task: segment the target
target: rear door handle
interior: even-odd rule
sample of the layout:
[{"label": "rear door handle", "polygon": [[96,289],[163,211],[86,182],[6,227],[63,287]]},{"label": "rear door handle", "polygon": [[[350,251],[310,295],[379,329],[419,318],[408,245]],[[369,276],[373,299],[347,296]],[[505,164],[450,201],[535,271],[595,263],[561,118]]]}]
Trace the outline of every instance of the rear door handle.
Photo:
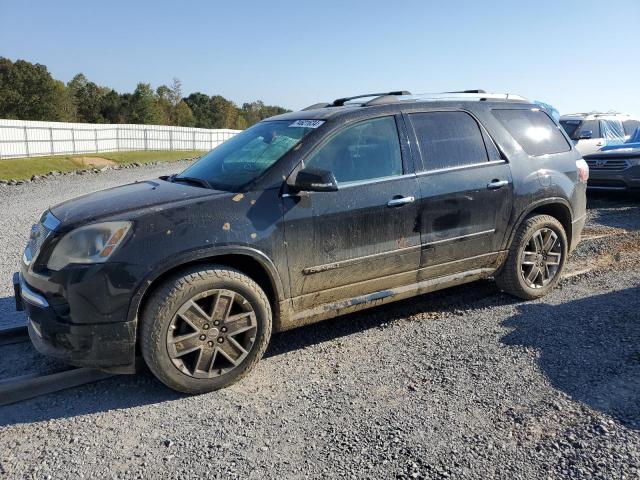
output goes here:
[{"label": "rear door handle", "polygon": [[406,204],[413,203],[416,199],[412,196],[407,196],[409,197],[404,197],[394,198],[392,199],[387,202],[387,206],[392,207],[401,206]]},{"label": "rear door handle", "polygon": [[493,180],[487,184],[487,188],[490,189],[498,189],[509,184],[510,183],[506,180],[499,180],[495,179]]}]

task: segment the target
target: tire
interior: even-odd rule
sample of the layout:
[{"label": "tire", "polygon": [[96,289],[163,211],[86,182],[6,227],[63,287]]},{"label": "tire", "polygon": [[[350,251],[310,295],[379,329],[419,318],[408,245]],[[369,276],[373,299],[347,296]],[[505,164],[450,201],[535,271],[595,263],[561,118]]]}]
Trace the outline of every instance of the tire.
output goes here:
[{"label": "tire", "polygon": [[269,301],[263,290],[249,277],[234,269],[218,265],[211,265],[187,269],[168,279],[155,290],[145,305],[141,318],[140,341],[143,358],[154,375],[167,386],[178,391],[191,394],[199,394],[224,388],[238,381],[250,372],[263,355],[269,342],[272,328],[272,315]]},{"label": "tire", "polygon": [[[518,228],[507,257],[501,271],[495,278],[496,283],[500,289],[514,296],[527,300],[539,298],[547,294],[557,283],[561,277],[567,258],[568,245],[566,233],[561,223],[554,217],[547,215],[534,215],[526,218]],[[553,240],[553,236],[547,232],[553,232],[557,238],[551,248],[547,247]],[[561,254],[557,265],[550,265],[556,262],[557,254]],[[544,277],[553,271],[553,275],[546,281]],[[541,237],[536,236],[538,232],[543,232]],[[543,247],[538,251],[538,245]]]}]

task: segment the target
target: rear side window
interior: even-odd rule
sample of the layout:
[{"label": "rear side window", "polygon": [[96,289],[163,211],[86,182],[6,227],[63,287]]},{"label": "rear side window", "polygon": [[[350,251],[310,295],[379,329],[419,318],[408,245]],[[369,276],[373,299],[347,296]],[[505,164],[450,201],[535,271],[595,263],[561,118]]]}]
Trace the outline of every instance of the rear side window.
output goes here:
[{"label": "rear side window", "polygon": [[601,138],[600,122],[597,120],[585,120],[581,125],[578,133],[575,138],[579,139],[582,132],[591,131],[592,133],[591,139],[597,139]]},{"label": "rear side window", "polygon": [[508,109],[503,110],[495,109],[492,113],[530,156],[537,156],[551,154],[569,151],[571,147],[556,125],[548,115],[538,109]]},{"label": "rear side window", "polygon": [[409,116],[415,131],[424,162],[424,170],[436,170],[488,162],[487,152],[480,127],[473,117],[464,112],[429,112],[410,114]]},{"label": "rear side window", "polygon": [[580,125],[581,121],[579,120],[560,120],[560,124],[563,128],[569,137],[573,139],[577,138],[577,130]]},{"label": "rear side window", "polygon": [[639,129],[640,127],[640,121],[636,120],[627,120],[623,122],[625,135],[632,135],[638,127]]}]

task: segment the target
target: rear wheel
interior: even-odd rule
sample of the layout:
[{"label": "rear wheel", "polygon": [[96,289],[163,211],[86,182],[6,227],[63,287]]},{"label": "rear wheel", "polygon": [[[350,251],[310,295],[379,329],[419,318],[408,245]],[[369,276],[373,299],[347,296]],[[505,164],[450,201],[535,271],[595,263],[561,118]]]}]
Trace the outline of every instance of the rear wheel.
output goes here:
[{"label": "rear wheel", "polygon": [[267,297],[259,286],[247,276],[236,270],[220,266],[213,266],[206,269],[198,268],[187,270],[166,281],[150,298],[142,315],[140,332],[142,354],[151,371],[164,383],[171,388],[185,393],[203,393],[231,385],[248,373],[262,356],[267,346],[271,332],[271,310]]},{"label": "rear wheel", "polygon": [[567,252],[567,238],[562,224],[556,219],[548,215],[537,215],[527,218],[518,229],[501,272],[496,278],[497,285],[506,292],[523,299],[534,299],[545,295],[556,285],[560,278],[566,262]]}]

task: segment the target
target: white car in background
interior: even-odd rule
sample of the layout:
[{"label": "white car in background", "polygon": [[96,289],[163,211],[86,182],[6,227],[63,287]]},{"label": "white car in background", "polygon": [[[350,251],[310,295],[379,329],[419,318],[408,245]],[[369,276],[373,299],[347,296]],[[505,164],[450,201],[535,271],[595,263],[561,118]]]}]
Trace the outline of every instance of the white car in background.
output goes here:
[{"label": "white car in background", "polygon": [[624,143],[640,125],[640,121],[630,115],[614,112],[600,113],[596,112],[561,115],[560,124],[574,143],[583,156],[597,152],[605,146]]}]

